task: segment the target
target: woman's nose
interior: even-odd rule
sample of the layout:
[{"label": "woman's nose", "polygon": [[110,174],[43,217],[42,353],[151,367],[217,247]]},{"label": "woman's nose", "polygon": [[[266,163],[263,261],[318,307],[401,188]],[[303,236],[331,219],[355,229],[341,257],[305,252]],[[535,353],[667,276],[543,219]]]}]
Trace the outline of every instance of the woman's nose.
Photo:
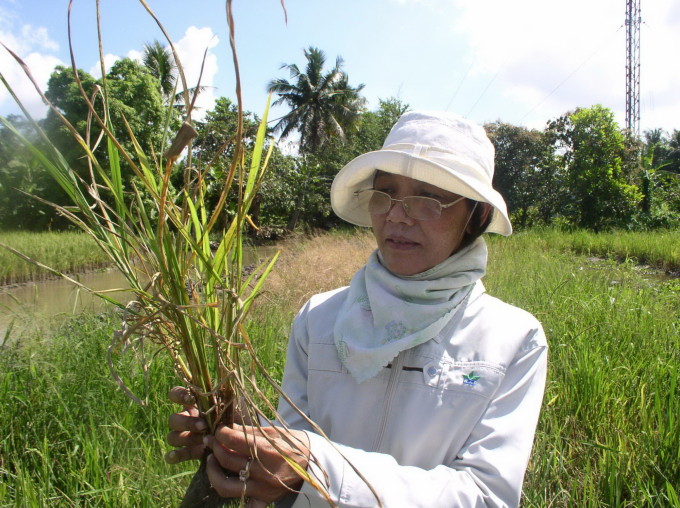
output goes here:
[{"label": "woman's nose", "polygon": [[393,201],[390,211],[388,213],[386,220],[396,223],[405,223],[411,225],[414,223],[415,219],[411,218],[406,212],[403,201]]}]

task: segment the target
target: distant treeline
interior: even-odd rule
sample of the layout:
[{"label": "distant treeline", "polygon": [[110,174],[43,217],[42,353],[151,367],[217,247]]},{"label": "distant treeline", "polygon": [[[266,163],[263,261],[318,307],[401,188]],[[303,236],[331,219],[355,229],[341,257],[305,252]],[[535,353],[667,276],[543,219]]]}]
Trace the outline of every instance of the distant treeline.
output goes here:
[{"label": "distant treeline", "polygon": [[[666,133],[660,129],[645,132],[643,141],[628,136],[617,124],[611,111],[599,105],[588,108],[579,108],[549,122],[542,131],[496,121],[484,126],[496,148],[496,171],[493,184],[505,198],[516,229],[539,225],[555,225],[599,230],[612,228],[643,229],[677,226],[680,222],[680,130]],[[261,227],[261,234],[276,234],[291,225],[290,218],[295,215],[298,227],[327,229],[341,224],[330,209],[329,189],[334,176],[350,159],[368,151],[379,149],[394,123],[410,107],[394,97],[381,101],[374,111],[362,111],[357,122],[345,132],[344,140],[336,136],[313,151],[282,150],[275,146],[269,163],[270,173],[252,210],[253,222]],[[66,218],[59,216],[47,202],[69,204],[68,198],[41,166],[37,156],[25,149],[11,129],[0,127],[0,230],[60,230],[72,226]],[[163,125],[169,108],[173,108],[171,127],[178,128],[183,105],[169,99],[155,76],[145,66],[125,58],[115,63],[107,76],[107,85],[114,104],[110,105],[113,127],[129,153],[135,153],[123,119],[124,115],[146,154],[159,154],[163,142],[161,132],[153,126]],[[205,179],[207,202],[217,203],[232,157],[233,143],[226,142],[236,134],[236,106],[223,96],[196,126],[199,134],[193,146],[192,165],[203,169],[212,162]],[[46,95],[85,138],[88,133],[87,112],[70,68],[58,67],[50,78]],[[89,182],[91,173],[83,153],[52,111],[38,123],[79,176]],[[245,122],[246,161],[256,133],[257,117],[247,112]],[[8,119],[20,134],[39,142],[39,137],[24,118],[12,116]],[[78,75],[88,95],[102,82],[80,70]],[[187,175],[180,162],[171,176],[171,184],[180,186]],[[136,176],[123,165],[124,188],[131,190]],[[93,147],[101,130],[93,124],[88,135]],[[224,208],[222,223],[226,225],[235,203]],[[107,147],[99,145],[93,152],[104,160]]]}]

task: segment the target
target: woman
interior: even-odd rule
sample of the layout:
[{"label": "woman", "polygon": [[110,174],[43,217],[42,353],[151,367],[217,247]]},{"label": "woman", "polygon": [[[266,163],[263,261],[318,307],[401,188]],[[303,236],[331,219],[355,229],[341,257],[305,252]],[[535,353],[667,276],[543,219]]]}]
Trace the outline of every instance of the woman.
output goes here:
[{"label": "woman", "polygon": [[[356,158],[339,172],[330,191],[335,214],[354,224],[372,227],[379,247],[347,287],[312,297],[293,321],[282,388],[296,406],[316,423],[333,443],[314,433],[312,427],[282,399],[278,412],[308,453],[294,456],[298,465],[322,480],[329,496],[339,506],[377,507],[376,494],[384,507],[517,506],[538,418],[546,378],[547,344],[540,324],[533,316],[486,294],[480,279],[486,273],[487,249],[480,235],[485,231],[509,235],[512,231],[503,199],[492,187],[494,149],[482,128],[453,114],[416,111],[404,114],[390,132],[382,149]],[[280,506],[329,506],[321,495],[304,482],[262,437],[258,442],[259,461],[250,461],[242,431],[223,428],[204,441],[214,452],[207,467],[212,485],[224,497],[240,497],[244,490],[256,507],[286,496]],[[170,461],[200,457],[203,450],[194,431],[206,428],[193,412],[172,416],[169,443],[178,447]],[[170,398],[180,403],[186,392],[175,388]],[[226,477],[222,468],[241,473],[241,478]],[[311,453],[327,476],[307,461]]]}]

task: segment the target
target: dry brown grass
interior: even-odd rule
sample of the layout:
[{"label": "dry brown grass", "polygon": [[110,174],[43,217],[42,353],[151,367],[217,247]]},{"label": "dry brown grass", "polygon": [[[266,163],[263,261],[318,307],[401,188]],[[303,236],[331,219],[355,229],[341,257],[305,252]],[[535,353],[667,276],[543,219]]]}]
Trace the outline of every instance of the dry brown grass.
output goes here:
[{"label": "dry brown grass", "polygon": [[276,303],[278,312],[288,313],[297,312],[300,308],[312,295],[349,285],[351,279],[358,269],[362,267],[376,246],[372,232],[368,229],[358,229],[354,234],[332,233],[322,234],[314,237],[291,240],[282,244],[283,252],[272,273],[268,276],[266,284],[269,300]]}]

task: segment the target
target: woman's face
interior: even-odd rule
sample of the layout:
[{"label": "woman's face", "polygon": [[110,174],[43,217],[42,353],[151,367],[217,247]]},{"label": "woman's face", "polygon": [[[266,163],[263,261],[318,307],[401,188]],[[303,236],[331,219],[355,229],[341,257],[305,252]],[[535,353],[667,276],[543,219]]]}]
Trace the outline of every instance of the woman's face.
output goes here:
[{"label": "woman's face", "polygon": [[[458,248],[470,215],[466,200],[462,200],[453,206],[443,209],[440,217],[435,220],[416,220],[407,215],[401,203],[396,203],[386,215],[371,214],[372,226],[383,259],[390,271],[400,275],[411,275],[423,272],[446,260]],[[444,205],[454,202],[460,196],[437,187],[408,177],[378,171],[375,181],[374,189],[384,192],[396,199],[402,199],[407,196],[422,196],[436,199]]]}]

